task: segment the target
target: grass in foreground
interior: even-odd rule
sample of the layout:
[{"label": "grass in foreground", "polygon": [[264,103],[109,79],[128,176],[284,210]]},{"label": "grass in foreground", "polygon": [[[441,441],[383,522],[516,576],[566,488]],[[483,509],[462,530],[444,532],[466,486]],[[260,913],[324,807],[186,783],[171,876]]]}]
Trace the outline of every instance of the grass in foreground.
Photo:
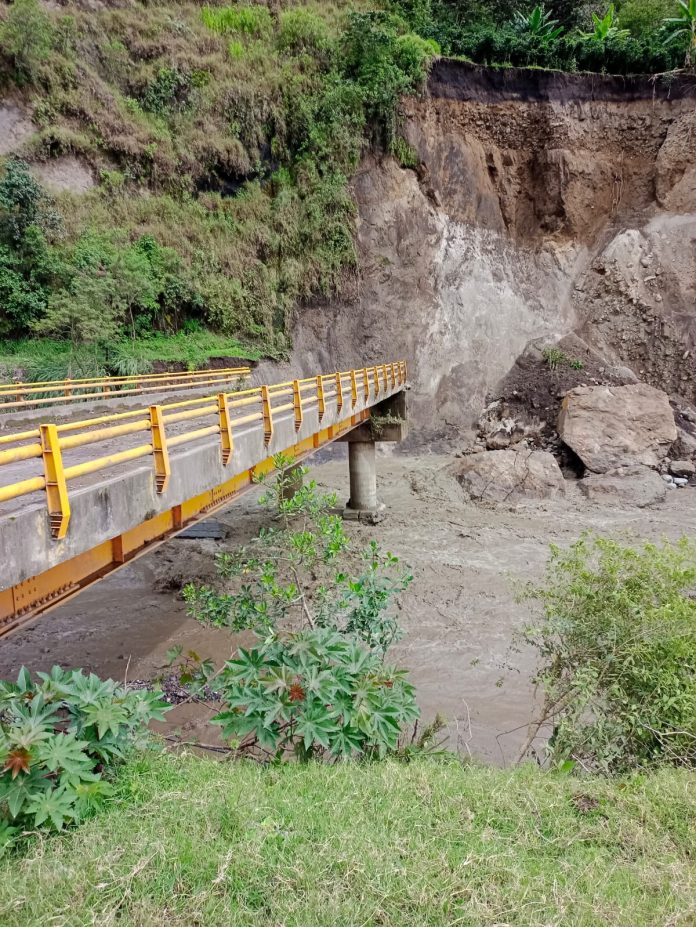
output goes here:
[{"label": "grass in foreground", "polygon": [[693,855],[696,797],[693,776],[680,770],[619,781],[587,781],[541,773],[532,767],[509,771],[460,766],[456,761],[325,766],[315,765],[264,769],[245,763],[225,764],[189,757],[154,756],[128,766],[118,786],[125,801],[72,834],[38,840],[20,857],[9,857],[0,864],[0,923],[5,927],[69,927],[118,924],[124,927],[230,927],[237,925],[422,927],[426,925],[564,925],[629,925],[633,927],[693,925],[696,914],[696,866]]}]

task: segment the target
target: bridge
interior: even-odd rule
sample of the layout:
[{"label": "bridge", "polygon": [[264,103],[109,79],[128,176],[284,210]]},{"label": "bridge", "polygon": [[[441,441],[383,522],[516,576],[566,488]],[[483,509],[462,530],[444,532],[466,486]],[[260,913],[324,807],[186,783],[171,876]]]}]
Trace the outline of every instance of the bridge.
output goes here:
[{"label": "bridge", "polygon": [[[273,471],[275,454],[284,453],[299,461],[336,439],[349,442],[350,497],[346,512],[354,517],[377,508],[375,440],[400,440],[404,433],[406,364],[401,361],[280,383],[232,390],[75,420],[46,423],[0,437],[0,636],[60,603],[241,495],[262,475]],[[25,394],[14,403],[35,403],[37,396]],[[128,390],[148,390],[152,383],[127,386]],[[248,376],[248,369],[233,368],[235,377]],[[82,380],[82,399],[90,392],[90,384]],[[65,399],[63,382],[58,396]]]}]

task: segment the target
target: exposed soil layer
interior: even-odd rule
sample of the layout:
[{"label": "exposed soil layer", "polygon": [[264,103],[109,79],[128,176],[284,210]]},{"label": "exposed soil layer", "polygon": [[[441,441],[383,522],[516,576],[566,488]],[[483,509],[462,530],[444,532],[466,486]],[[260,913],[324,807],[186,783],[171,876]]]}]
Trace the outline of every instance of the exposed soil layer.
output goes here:
[{"label": "exposed soil layer", "polygon": [[[479,434],[487,447],[506,447],[523,438],[529,446],[551,450],[567,470],[580,475],[584,468],[578,457],[559,439],[557,431],[559,414],[563,398],[568,391],[578,386],[619,385],[636,382],[636,377],[628,367],[611,364],[577,336],[571,334],[562,339],[553,347],[545,345],[543,338],[531,343],[517,359],[509,372],[492,391],[489,397],[490,401],[479,420]],[[501,438],[500,430],[506,423],[510,429],[514,423],[515,434],[507,438]]]},{"label": "exposed soil layer", "polygon": [[696,98],[696,76],[687,74],[641,75],[620,75],[573,73],[536,69],[508,68],[487,68],[454,60],[442,59],[434,63],[429,80],[429,92],[433,97],[494,103],[504,100],[514,100],[526,102],[554,102],[567,104],[600,100],[623,103],[638,100],[655,100],[666,101]]},{"label": "exposed soil layer", "polygon": [[[399,613],[408,635],[394,650],[392,658],[411,669],[425,718],[440,712],[448,718],[452,743],[484,760],[500,763],[512,760],[523,739],[533,700],[533,654],[511,651],[514,633],[530,617],[526,606],[515,599],[520,587],[541,577],[550,543],[570,544],[584,529],[627,538],[674,538],[692,531],[696,515],[696,489],[673,491],[662,506],[650,510],[590,503],[570,481],[565,499],[486,509],[467,502],[459,485],[446,471],[452,461],[443,457],[383,457],[379,460],[380,493],[387,505],[387,519],[377,526],[347,525],[347,530],[365,545],[373,537],[413,567],[414,583],[399,601]],[[143,679],[170,674],[164,654],[175,642],[217,662],[230,651],[231,641],[224,631],[205,629],[187,617],[177,590],[189,579],[210,579],[218,542],[174,540],[79,595],[76,599],[0,643],[0,679],[15,675],[22,664],[40,671],[56,663],[78,665],[115,678]],[[214,744],[218,733],[206,722],[212,712],[197,704],[183,704],[172,710],[164,731]],[[232,529],[227,545],[244,544],[265,521],[252,496],[247,496],[217,517]],[[319,484],[347,495],[347,466],[344,459],[334,459],[312,469]]]},{"label": "exposed soil layer", "polygon": [[532,339],[551,344],[574,330],[611,365],[629,365],[638,377],[692,403],[696,371],[696,119],[695,79],[620,78],[514,70],[486,70],[455,62],[439,62],[433,70],[426,95],[403,103],[403,131],[417,158],[417,169],[403,169],[392,159],[365,159],[353,182],[359,212],[358,231],[362,276],[355,299],[306,307],[296,318],[294,364],[308,373],[397,355],[408,359],[412,385],[413,441],[456,443],[477,418],[488,397]]}]

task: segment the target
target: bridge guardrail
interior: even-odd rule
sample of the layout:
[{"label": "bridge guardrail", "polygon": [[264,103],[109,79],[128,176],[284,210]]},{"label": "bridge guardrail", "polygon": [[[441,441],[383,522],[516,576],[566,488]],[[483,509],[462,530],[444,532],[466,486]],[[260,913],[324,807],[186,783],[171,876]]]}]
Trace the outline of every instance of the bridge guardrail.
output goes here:
[{"label": "bridge guardrail", "polygon": [[182,372],[171,372],[115,377],[71,379],[35,382],[18,382],[0,384],[0,411],[10,411],[68,402],[165,391],[171,389],[185,389],[219,385],[237,379],[242,380],[249,377],[251,370],[249,366]]},{"label": "bridge guardrail", "polygon": [[[153,406],[62,424],[42,424],[36,428],[0,437],[0,475],[4,466],[35,459],[42,461],[44,474],[0,486],[0,503],[45,489],[52,536],[56,539],[65,538],[70,518],[68,484],[75,479],[144,457],[152,456],[158,493],[165,493],[171,472],[169,453],[171,449],[219,434],[223,464],[227,465],[234,455],[234,430],[256,424],[264,429],[264,445],[270,444],[275,416],[293,411],[296,432],[302,425],[304,410],[316,404],[321,422],[327,400],[336,398],[337,409],[354,409],[361,391],[365,401],[406,382],[406,363],[398,362],[284,382]],[[64,451],[141,432],[150,433],[146,443],[67,466],[63,462]],[[215,422],[173,436],[167,435],[167,425],[210,418]]]}]

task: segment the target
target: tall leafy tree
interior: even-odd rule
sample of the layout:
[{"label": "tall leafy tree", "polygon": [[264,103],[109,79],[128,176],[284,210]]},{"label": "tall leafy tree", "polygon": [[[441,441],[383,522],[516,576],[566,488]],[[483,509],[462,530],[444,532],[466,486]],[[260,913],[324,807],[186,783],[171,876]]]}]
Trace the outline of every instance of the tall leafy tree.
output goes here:
[{"label": "tall leafy tree", "polygon": [[666,35],[665,44],[686,44],[686,50],[685,67],[696,67],[696,0],[677,0],[678,12],[676,16],[664,19],[664,27]]}]

